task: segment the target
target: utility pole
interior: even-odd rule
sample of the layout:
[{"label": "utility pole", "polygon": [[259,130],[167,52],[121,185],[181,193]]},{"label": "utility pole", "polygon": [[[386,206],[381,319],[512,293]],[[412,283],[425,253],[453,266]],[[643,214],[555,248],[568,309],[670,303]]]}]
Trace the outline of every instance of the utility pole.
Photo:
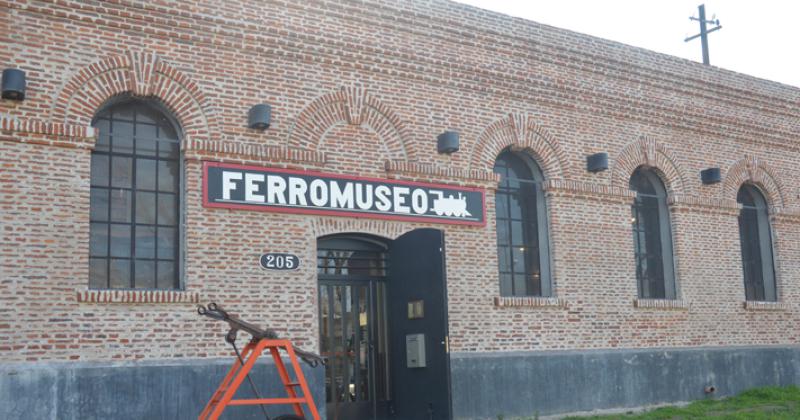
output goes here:
[{"label": "utility pole", "polygon": [[[704,3],[698,6],[699,16],[698,18],[690,17],[690,20],[695,21],[699,21],[700,25],[700,34],[685,38],[685,43],[699,37],[701,38],[703,58],[703,62],[706,66],[710,64],[708,44],[708,34],[717,30],[721,29],[719,19],[714,20],[714,16],[712,16],[712,20],[706,20]],[[717,25],[713,28],[707,29],[707,24],[712,24]]]}]

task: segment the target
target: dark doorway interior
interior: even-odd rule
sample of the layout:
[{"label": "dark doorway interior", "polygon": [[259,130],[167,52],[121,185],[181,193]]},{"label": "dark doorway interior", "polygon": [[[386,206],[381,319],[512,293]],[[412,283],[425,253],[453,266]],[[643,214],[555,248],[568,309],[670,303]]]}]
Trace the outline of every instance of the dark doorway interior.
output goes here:
[{"label": "dark doorway interior", "polygon": [[[325,383],[327,416],[330,420],[405,419],[450,419],[449,358],[447,352],[447,310],[444,265],[444,249],[443,232],[432,229],[418,229],[390,242],[371,236],[350,234],[319,238],[317,251],[319,288],[320,350],[328,359]],[[408,340],[414,349],[408,354]],[[421,349],[423,357],[416,355]]]}]

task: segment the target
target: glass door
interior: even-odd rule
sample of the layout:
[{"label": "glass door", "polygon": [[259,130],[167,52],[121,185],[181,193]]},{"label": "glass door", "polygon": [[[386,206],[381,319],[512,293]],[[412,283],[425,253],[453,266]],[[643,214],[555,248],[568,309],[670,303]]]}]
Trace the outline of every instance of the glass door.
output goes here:
[{"label": "glass door", "polygon": [[389,398],[388,357],[388,345],[386,337],[385,288],[386,257],[385,248],[375,243],[342,237],[320,240],[318,248],[320,343],[321,354],[328,359],[325,378],[327,415],[330,420],[349,419],[357,420],[385,418]]}]

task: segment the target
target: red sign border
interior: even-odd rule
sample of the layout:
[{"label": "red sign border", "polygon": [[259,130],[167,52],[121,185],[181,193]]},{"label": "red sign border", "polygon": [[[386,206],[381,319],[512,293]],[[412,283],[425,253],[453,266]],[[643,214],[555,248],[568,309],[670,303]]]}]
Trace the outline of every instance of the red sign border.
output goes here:
[{"label": "red sign border", "polygon": [[[486,226],[486,210],[485,189],[472,187],[463,187],[444,184],[354,176],[313,171],[281,168],[276,168],[228,163],[213,161],[202,161],[202,206],[208,208],[223,208],[294,214],[324,215],[328,216],[369,218],[387,220],[475,226]],[[440,219],[421,216],[408,216],[392,214],[386,215],[371,213],[352,212],[345,210],[326,210],[306,208],[290,208],[241,204],[234,204],[216,203],[208,201],[208,171],[210,167],[215,167],[261,171],[269,171],[277,173],[286,174],[318,176],[337,179],[389,183],[403,185],[447,189],[459,191],[468,191],[480,193],[483,213],[482,222],[471,221]]]}]

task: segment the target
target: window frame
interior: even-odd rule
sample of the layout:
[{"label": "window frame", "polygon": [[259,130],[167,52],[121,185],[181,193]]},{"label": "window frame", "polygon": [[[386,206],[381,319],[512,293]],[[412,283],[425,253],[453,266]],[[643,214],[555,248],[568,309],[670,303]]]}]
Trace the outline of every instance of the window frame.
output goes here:
[{"label": "window frame", "polygon": [[[164,118],[166,122],[175,133],[178,146],[178,181],[175,194],[177,199],[176,231],[177,245],[175,265],[176,275],[174,287],[140,288],[133,287],[119,288],[108,287],[102,288],[95,288],[88,281],[88,289],[95,290],[178,291],[185,291],[186,226],[186,165],[184,145],[184,133],[181,125],[172,112],[157,99],[140,98],[129,95],[118,95],[105,102],[95,113],[90,124],[95,128],[102,115],[106,113],[112,108],[124,106],[129,106],[139,109],[146,108]],[[131,236],[136,235],[133,228],[136,224],[133,213],[131,219]],[[131,266],[135,263],[132,247],[129,258]],[[114,152],[110,151],[103,153],[113,157]],[[94,156],[95,152],[94,147],[90,156]],[[156,160],[158,163],[158,155],[156,154]],[[135,279],[131,278],[132,285]],[[131,156],[136,156],[134,151]],[[109,191],[114,188],[109,186]],[[110,255],[105,259],[110,260]],[[91,245],[91,237],[88,245]],[[91,212],[91,202],[89,206]]]},{"label": "window frame", "polygon": [[[509,239],[505,244],[496,243],[498,259],[499,287],[501,296],[521,296],[550,297],[555,296],[553,282],[549,232],[549,207],[542,187],[545,180],[543,172],[537,162],[527,154],[514,151],[507,148],[500,153],[495,160],[495,167],[500,159],[507,155],[520,160],[531,177],[527,180],[515,178],[520,184],[520,191],[525,185],[534,188],[536,204],[535,213],[537,230],[536,247],[538,251],[539,278],[539,294],[531,293],[519,293],[515,291],[513,252],[510,248],[514,246],[511,211],[509,206],[506,220],[501,221],[508,224]],[[512,194],[502,191],[506,178],[506,174],[501,174],[501,180],[495,193],[495,214],[496,242],[500,239],[498,226],[501,222],[497,210],[498,194],[505,195],[508,201],[506,205],[510,206]],[[507,247],[511,253],[508,257],[509,267],[504,271],[501,265],[500,251],[501,247]],[[502,274],[511,274],[508,286],[504,287]],[[522,245],[526,248],[534,248],[528,241]],[[528,271],[529,267],[526,263],[526,275],[532,275]],[[530,288],[530,283],[526,282],[526,288]],[[528,222],[521,218],[523,225]],[[520,205],[520,215],[524,211]]]},{"label": "window frame", "polygon": [[[772,224],[770,223],[769,206],[766,196],[757,185],[750,183],[743,183],[737,191],[737,203],[739,207],[738,223],[740,248],[740,255],[742,266],[742,277],[746,301],[777,302],[779,297],[777,283],[776,259],[773,239]],[[746,266],[746,257],[743,224],[743,217],[746,212],[753,212],[755,216],[757,235],[754,242],[758,247],[757,251],[760,264],[762,295],[761,300],[757,296],[748,296],[748,285],[754,282],[748,282]],[[743,192],[748,193],[754,200],[754,206],[746,205],[740,201],[740,197]]]},{"label": "window frame", "polygon": [[[636,281],[637,287],[637,298],[642,299],[653,299],[674,300],[678,299],[679,293],[675,264],[674,245],[671,215],[668,204],[669,193],[665,183],[653,167],[638,166],[631,175],[629,179],[629,188],[637,194],[631,207],[631,225],[633,236]],[[659,230],[661,273],[664,291],[663,297],[652,294],[645,295],[644,283],[646,279],[642,275],[643,270],[641,266],[642,254],[647,255],[648,251],[642,252],[638,233],[643,232],[647,236],[647,228],[641,228],[640,210],[644,208],[641,198],[654,198],[657,203],[657,214]],[[636,176],[641,176],[648,182],[655,192],[655,194],[642,193],[634,189],[633,181]],[[644,242],[648,242],[646,237]]]}]

